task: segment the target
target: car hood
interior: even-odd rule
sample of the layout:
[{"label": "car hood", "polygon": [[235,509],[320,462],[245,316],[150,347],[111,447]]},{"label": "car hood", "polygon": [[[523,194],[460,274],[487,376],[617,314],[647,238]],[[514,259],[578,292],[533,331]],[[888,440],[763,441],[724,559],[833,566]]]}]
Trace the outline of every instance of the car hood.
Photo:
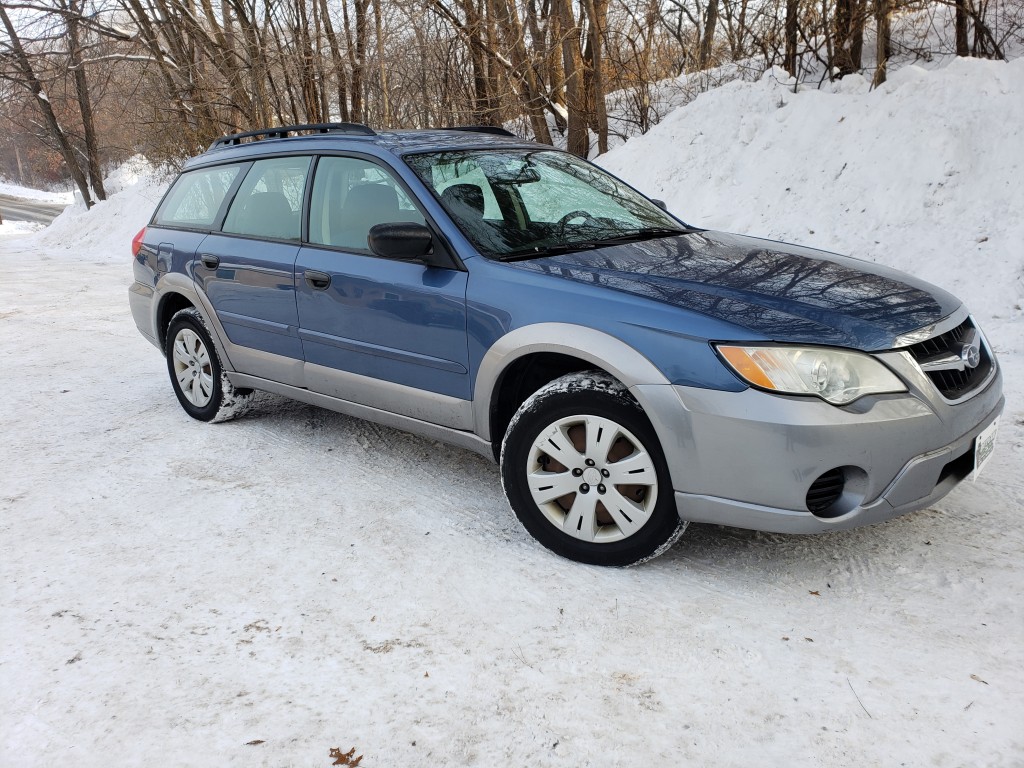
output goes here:
[{"label": "car hood", "polygon": [[952,313],[961,304],[953,295],[901,272],[859,260],[789,244],[717,232],[701,232],[511,263],[515,267],[636,295],[700,313],[741,327],[767,339],[782,342],[832,344],[872,351],[891,347],[897,336],[935,322]]}]

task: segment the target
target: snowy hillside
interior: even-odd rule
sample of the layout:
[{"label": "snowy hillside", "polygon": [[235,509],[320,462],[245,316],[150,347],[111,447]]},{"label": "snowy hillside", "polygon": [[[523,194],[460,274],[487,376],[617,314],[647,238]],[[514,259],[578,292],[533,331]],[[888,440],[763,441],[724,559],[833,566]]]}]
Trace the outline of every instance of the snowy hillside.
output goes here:
[{"label": "snowy hillside", "polygon": [[468,452],[300,404],[272,399],[241,421],[209,426],[189,419],[174,400],[163,359],[137,332],[127,306],[131,237],[148,219],[165,183],[138,165],[114,180],[119,193],[90,211],[72,207],[41,233],[0,239],[0,346],[4,395],[0,414],[0,766],[328,766],[330,749],[362,755],[361,768],[465,766],[904,766],[1010,768],[1024,756],[1024,610],[1019,597],[1024,576],[1024,332],[1024,191],[1024,63],[959,62],[936,71],[902,70],[879,92],[850,77],[836,93],[791,90],[776,74],[709,92],[600,161],[693,224],[776,237],[842,251],[914,272],[966,298],[999,351],[1008,394],[996,454],[978,483],[965,483],[934,507],[881,525],[815,537],[785,536],[694,524],[671,552],[645,566],[624,570],[592,568],[560,560],[533,542],[509,513],[494,465]]}]

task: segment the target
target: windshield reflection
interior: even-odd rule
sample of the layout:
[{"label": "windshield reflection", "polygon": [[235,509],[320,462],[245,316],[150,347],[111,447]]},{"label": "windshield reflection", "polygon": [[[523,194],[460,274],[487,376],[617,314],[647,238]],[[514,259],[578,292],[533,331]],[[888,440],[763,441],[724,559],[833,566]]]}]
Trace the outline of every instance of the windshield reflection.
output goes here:
[{"label": "windshield reflection", "polygon": [[405,161],[430,188],[466,237],[485,255],[503,259],[528,258],[597,247],[603,244],[639,241],[688,231],[683,225],[635,191],[602,170],[567,153],[550,150],[493,150],[453,151],[405,156]]}]

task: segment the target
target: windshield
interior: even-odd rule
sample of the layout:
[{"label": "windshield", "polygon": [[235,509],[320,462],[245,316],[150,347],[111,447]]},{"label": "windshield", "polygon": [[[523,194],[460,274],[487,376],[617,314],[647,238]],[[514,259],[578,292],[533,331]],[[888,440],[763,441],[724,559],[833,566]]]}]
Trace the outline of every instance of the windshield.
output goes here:
[{"label": "windshield", "polygon": [[687,232],[679,222],[633,190],[596,167],[566,153],[549,150],[492,150],[454,151],[411,155],[403,158],[437,197],[467,238],[485,255],[504,259],[523,258]]}]

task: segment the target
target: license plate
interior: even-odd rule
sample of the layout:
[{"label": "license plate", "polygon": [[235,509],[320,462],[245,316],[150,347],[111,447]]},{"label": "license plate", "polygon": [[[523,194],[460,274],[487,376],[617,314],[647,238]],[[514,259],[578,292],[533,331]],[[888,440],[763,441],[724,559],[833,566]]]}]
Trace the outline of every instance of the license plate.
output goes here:
[{"label": "license plate", "polygon": [[972,475],[972,481],[976,481],[982,470],[991,457],[994,449],[996,439],[998,424],[998,418],[980,433],[975,439],[975,466]]}]

